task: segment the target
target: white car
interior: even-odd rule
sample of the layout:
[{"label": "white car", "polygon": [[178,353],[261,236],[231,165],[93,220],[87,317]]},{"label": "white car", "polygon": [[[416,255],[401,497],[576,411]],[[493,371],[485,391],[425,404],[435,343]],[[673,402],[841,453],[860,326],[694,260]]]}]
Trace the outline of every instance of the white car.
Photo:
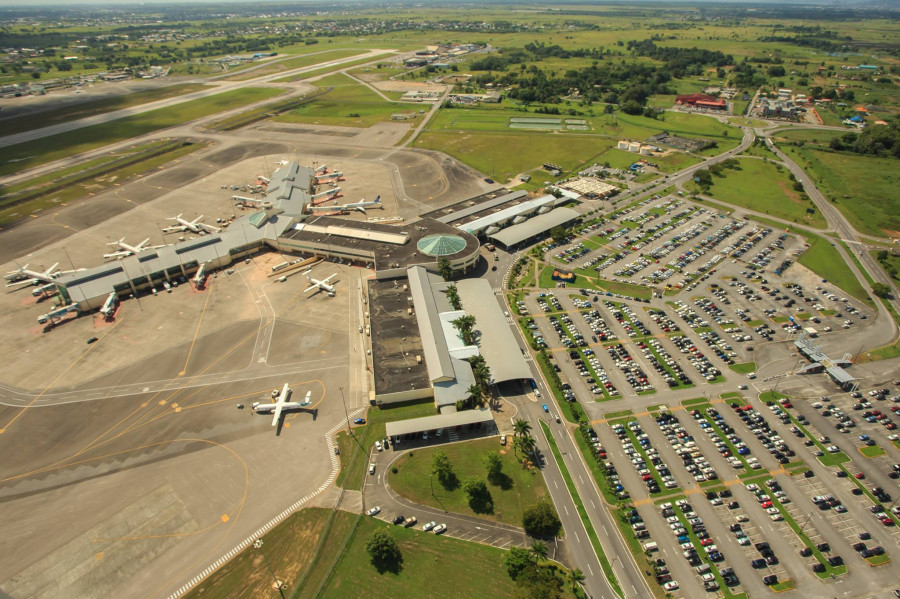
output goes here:
[{"label": "white car", "polygon": [[369,516],[373,516],[378,514],[381,510],[380,506],[375,506],[368,510],[367,513]]},{"label": "white car", "polygon": [[369,468],[368,470],[370,475],[374,475],[375,474],[376,466],[374,463],[370,463]]},{"label": "white car", "polygon": [[381,441],[376,441],[375,444],[375,449],[379,452],[383,451],[383,447],[382,446]]},{"label": "white car", "polygon": [[673,580],[664,584],[663,587],[666,591],[672,591],[677,590],[679,587],[678,582]]},{"label": "white car", "polygon": [[431,521],[423,525],[422,529],[424,530],[422,531],[429,531],[436,527],[436,523],[435,521]]},{"label": "white car", "polygon": [[436,534],[440,534],[446,531],[448,529],[447,528],[446,524],[442,523],[433,528],[433,532]]}]

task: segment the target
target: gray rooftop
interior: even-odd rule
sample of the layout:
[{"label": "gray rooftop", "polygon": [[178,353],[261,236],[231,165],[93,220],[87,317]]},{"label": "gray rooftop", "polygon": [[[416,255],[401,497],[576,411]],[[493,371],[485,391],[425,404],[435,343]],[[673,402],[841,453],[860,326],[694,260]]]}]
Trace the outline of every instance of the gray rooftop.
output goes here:
[{"label": "gray rooftop", "polygon": [[489,237],[507,247],[512,246],[551,229],[556,226],[572,221],[580,216],[578,212],[570,208],[561,207],[546,213],[535,216],[522,223],[505,228]]},{"label": "gray rooftop", "polygon": [[570,201],[568,197],[560,200],[551,195],[546,195],[538,198],[530,199],[476,219],[458,226],[459,229],[466,232],[476,234],[492,226],[503,224],[514,219],[519,216],[523,216],[534,213],[546,206],[551,207],[555,206],[560,202]]},{"label": "gray rooftop", "polygon": [[449,381],[456,378],[448,348],[439,318],[439,312],[433,285],[442,280],[427,272],[424,267],[412,267],[408,271],[410,294],[412,296],[426,363],[430,380],[434,383],[441,381]]},{"label": "gray rooftop", "polygon": [[468,410],[400,421],[386,422],[386,434],[390,437],[439,429],[447,429],[452,427],[461,426],[483,422],[492,422],[493,418],[490,410]]},{"label": "gray rooftop", "polygon": [[527,192],[520,190],[505,194],[487,201],[475,204],[436,218],[435,219],[443,223],[448,224],[468,217],[515,200],[521,199],[527,197]]},{"label": "gray rooftop", "polygon": [[490,369],[494,383],[524,379],[531,379],[533,375],[518,347],[517,341],[489,283],[483,279],[465,279],[457,282],[457,288],[465,311],[476,318],[475,328],[481,333],[478,339],[479,351]]}]

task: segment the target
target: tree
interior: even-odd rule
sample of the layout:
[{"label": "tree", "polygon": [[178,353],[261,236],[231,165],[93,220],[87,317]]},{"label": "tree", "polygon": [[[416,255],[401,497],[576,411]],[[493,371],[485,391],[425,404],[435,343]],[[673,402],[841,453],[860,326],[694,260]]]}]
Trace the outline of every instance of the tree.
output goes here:
[{"label": "tree", "polygon": [[539,540],[535,540],[532,544],[530,550],[536,561],[546,558],[549,552],[547,546],[544,542]]},{"label": "tree", "polygon": [[483,360],[474,364],[473,369],[473,373],[476,379],[482,387],[483,390],[486,390],[492,379],[491,371]]},{"label": "tree", "polygon": [[576,568],[569,571],[567,576],[568,580],[572,586],[573,590],[585,580],[585,576],[581,570]]},{"label": "tree", "polygon": [[542,500],[526,509],[523,514],[523,527],[527,534],[538,537],[554,537],[558,536],[562,525],[560,520],[551,503],[546,500]]},{"label": "tree", "polygon": [[467,392],[469,395],[471,406],[469,407],[480,406],[483,402],[484,397],[482,388],[476,383],[474,383],[468,387]]},{"label": "tree", "polygon": [[453,270],[448,259],[442,255],[438,260],[438,271],[441,276],[445,281],[449,281],[453,276]]},{"label": "tree", "polygon": [[452,285],[447,288],[446,293],[447,299],[451,306],[455,310],[461,310],[462,308],[461,300],[456,286]]},{"label": "tree", "polygon": [[487,471],[487,479],[492,482],[497,481],[502,474],[503,463],[499,451],[492,451],[485,454],[482,460],[483,464]]},{"label": "tree", "polygon": [[366,549],[372,564],[376,566],[380,571],[389,570],[395,570],[402,561],[402,555],[398,546],[395,540],[390,534],[383,530],[376,530],[369,537],[366,543]]},{"label": "tree", "polygon": [[507,572],[512,580],[516,580],[519,574],[526,568],[534,564],[531,552],[526,549],[514,546],[510,548],[505,558],[505,564]]},{"label": "tree", "polygon": [[875,295],[881,298],[888,298],[891,294],[891,287],[883,283],[877,282],[872,285],[872,290]]},{"label": "tree", "polygon": [[567,236],[567,232],[562,226],[556,226],[551,229],[550,234],[551,238],[556,242],[561,242]]},{"label": "tree", "polygon": [[532,564],[520,572],[516,581],[518,589],[515,597],[525,599],[558,599],[561,595],[562,582],[550,569],[540,567],[536,564]]},{"label": "tree", "polygon": [[477,477],[468,477],[463,482],[462,487],[467,496],[469,506],[475,513],[491,513],[493,510],[493,504],[492,497],[484,480]]},{"label": "tree", "polygon": [[516,419],[513,423],[513,428],[515,436],[519,437],[523,437],[530,436],[532,428],[530,424],[527,420],[521,419]]},{"label": "tree", "polygon": [[474,337],[473,330],[476,323],[475,317],[471,315],[464,315],[452,321],[452,323],[459,331],[464,343],[467,345],[474,345]]},{"label": "tree", "polygon": [[446,453],[442,451],[436,451],[432,457],[432,472],[438,479],[441,484],[446,488],[451,487],[455,477],[451,463]]}]

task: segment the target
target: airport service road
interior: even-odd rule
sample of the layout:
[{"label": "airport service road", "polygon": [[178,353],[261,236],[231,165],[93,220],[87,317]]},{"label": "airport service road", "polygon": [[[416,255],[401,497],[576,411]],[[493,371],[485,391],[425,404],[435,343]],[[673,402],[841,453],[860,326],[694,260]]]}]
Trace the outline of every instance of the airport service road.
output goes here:
[{"label": "airport service road", "polygon": [[217,83],[213,88],[120,110],[96,115],[51,126],[11,135],[0,138],[0,147],[5,147],[79,129],[88,126],[105,123],[157,109],[170,107],[188,101],[219,94],[224,92],[269,82],[286,77],[340,65],[393,51],[373,49],[363,54],[338,59],[292,70],[266,75],[243,81]]}]

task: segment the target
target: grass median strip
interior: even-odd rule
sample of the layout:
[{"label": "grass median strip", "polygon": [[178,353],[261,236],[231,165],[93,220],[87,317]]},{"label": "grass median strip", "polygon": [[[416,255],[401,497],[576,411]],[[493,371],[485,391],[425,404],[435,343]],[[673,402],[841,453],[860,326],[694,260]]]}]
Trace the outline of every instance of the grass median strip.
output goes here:
[{"label": "grass median strip", "polygon": [[593,547],[599,559],[605,575],[610,585],[619,597],[624,596],[619,583],[612,569],[611,563],[605,554],[575,486],[574,482],[565,464],[548,425],[541,420],[540,425],[547,439],[556,462],[561,472],[568,490],[572,498]]}]

